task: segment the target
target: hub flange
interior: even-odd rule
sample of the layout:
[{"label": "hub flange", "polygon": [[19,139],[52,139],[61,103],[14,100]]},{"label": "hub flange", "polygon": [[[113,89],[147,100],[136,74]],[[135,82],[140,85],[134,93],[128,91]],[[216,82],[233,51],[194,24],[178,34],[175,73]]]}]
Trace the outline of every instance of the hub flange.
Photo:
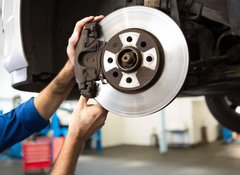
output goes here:
[{"label": "hub flange", "polygon": [[164,56],[161,44],[158,41],[154,36],[147,32],[143,30],[137,29],[128,29],[118,33],[111,38],[106,45],[103,54],[102,64],[103,66],[102,70],[107,81],[115,88],[120,91],[127,93],[136,93],[140,90],[145,90],[155,83],[158,79],[161,73],[164,64]]}]

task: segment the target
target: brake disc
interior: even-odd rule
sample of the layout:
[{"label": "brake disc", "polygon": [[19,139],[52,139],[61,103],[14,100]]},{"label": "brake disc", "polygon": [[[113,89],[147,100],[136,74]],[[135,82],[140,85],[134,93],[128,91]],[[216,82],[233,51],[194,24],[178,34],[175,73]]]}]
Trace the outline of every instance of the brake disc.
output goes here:
[{"label": "brake disc", "polygon": [[102,70],[107,83],[104,84],[99,81],[99,86],[96,101],[109,111],[122,116],[135,117],[145,116],[151,114],[160,110],[170,103],[178,94],[185,80],[188,69],[189,58],[187,45],[184,37],[181,31],[175,22],[165,14],[158,10],[152,8],[140,6],[134,6],[121,9],[114,12],[105,17],[100,23],[102,31],[102,35],[100,40],[107,42],[102,58]]}]

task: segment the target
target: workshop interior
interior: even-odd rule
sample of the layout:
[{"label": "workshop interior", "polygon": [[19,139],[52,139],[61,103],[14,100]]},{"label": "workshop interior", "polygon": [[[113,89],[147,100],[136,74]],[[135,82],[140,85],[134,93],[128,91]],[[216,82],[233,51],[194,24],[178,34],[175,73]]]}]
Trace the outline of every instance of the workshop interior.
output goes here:
[{"label": "workshop interior", "polygon": [[[99,104],[109,111],[105,126],[91,136],[86,143],[83,153],[79,158],[77,165],[76,174],[91,175],[104,174],[147,175],[167,174],[172,175],[201,174],[212,175],[239,174],[240,170],[240,17],[240,1],[236,0],[92,0],[85,1],[73,0],[43,0],[39,1],[27,0],[0,0],[0,79],[1,83],[0,100],[0,114],[6,113],[23,102],[37,95],[57,74],[68,60],[66,48],[76,22],[84,17],[102,15],[106,16],[99,22],[93,22],[86,24],[81,33],[80,38],[76,46],[76,54],[74,60],[74,71],[76,83],[70,94],[53,115],[47,128],[18,143],[0,154],[0,167],[4,175],[21,174],[49,174],[61,149],[68,130],[68,125],[80,95],[90,98],[90,102]],[[38,157],[40,150],[43,158]],[[32,150],[26,149],[29,145]]]}]

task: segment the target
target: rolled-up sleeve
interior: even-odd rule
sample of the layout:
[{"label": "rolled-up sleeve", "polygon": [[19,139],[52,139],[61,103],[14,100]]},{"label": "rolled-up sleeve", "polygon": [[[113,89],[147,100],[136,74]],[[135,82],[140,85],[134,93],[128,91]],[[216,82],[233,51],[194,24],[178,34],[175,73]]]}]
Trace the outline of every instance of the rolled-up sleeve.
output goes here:
[{"label": "rolled-up sleeve", "polygon": [[0,152],[9,147],[20,141],[21,141],[29,136],[33,133],[38,132],[49,124],[49,121],[44,120],[40,115],[36,109],[34,105],[33,98],[31,98],[31,99],[24,103],[20,105],[11,111],[5,114],[1,115],[0,116]]}]

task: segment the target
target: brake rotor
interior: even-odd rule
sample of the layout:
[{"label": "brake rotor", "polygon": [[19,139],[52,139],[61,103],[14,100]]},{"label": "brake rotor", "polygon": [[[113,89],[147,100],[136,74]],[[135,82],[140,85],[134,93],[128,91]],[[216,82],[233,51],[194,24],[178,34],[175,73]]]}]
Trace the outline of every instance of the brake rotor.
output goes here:
[{"label": "brake rotor", "polygon": [[170,17],[158,10],[152,8],[140,6],[134,6],[121,9],[114,12],[105,17],[100,23],[102,31],[101,40],[107,42],[102,58],[102,70],[107,83],[103,85],[99,80],[99,87],[96,101],[109,111],[122,116],[135,117],[145,116],[161,110],[175,98],[179,92],[185,80],[188,69],[188,62],[189,62],[187,45],[184,37],[180,29]]}]

